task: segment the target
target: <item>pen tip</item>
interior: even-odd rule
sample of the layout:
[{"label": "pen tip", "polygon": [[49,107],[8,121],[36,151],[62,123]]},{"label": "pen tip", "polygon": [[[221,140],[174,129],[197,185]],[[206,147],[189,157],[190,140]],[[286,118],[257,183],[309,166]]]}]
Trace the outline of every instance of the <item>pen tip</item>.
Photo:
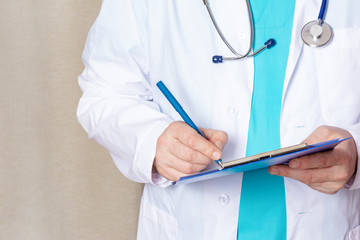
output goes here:
[{"label": "pen tip", "polygon": [[221,170],[225,168],[224,167],[222,161],[218,161],[218,164],[221,168]]}]

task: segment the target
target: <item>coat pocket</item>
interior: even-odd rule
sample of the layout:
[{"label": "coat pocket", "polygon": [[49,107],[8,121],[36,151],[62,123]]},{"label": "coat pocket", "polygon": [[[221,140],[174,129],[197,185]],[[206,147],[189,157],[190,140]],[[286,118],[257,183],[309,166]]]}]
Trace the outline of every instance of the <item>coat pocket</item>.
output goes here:
[{"label": "coat pocket", "polygon": [[319,92],[318,92],[322,110],[322,114],[329,124],[344,126],[352,125],[357,122],[360,117],[358,109],[360,108],[360,96],[359,92],[360,86],[360,62],[359,58],[360,46],[360,27],[353,29],[334,29],[334,36],[332,41],[326,46],[314,50],[316,68]]},{"label": "coat pocket", "polygon": [[138,229],[137,238],[139,240],[171,240],[176,239],[177,222],[175,217],[170,215],[156,206],[142,200],[140,212]]},{"label": "coat pocket", "polygon": [[349,238],[347,239],[352,240],[360,240],[360,226],[357,226],[357,227],[350,231],[349,234]]}]

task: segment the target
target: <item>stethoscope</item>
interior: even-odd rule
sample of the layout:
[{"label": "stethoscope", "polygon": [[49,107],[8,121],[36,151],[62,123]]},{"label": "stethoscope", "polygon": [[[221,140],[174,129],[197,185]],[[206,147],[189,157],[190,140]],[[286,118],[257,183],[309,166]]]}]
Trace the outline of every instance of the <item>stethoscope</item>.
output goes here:
[{"label": "stethoscope", "polygon": [[[263,47],[252,53],[250,53],[253,46],[253,37],[254,33],[253,24],[253,18],[250,7],[249,0],[246,0],[247,9],[251,32],[250,33],[250,37],[249,46],[245,54],[241,54],[236,51],[227,40],[220,29],[215,19],[209,4],[207,0],[203,0],[203,2],[206,7],[213,24],[215,27],[219,35],[223,41],[229,49],[235,56],[233,57],[225,57],[217,55],[213,56],[212,61],[215,63],[221,63],[228,60],[238,60],[249,57],[254,57],[265,49],[269,49],[275,45],[276,41],[272,38],[266,41]],[[324,20],[323,21],[327,5],[327,0],[322,0],[322,3],[319,14],[318,19],[310,22],[305,25],[302,29],[301,34],[302,39],[307,46],[314,47],[320,47],[325,45],[331,40],[332,36],[332,29]]]}]

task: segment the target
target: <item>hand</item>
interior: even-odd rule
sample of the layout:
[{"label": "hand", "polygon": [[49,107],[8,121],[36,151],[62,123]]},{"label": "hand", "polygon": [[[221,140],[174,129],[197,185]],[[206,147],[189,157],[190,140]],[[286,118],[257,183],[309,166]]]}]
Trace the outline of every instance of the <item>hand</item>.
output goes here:
[{"label": "hand", "polygon": [[[354,175],[357,164],[357,153],[356,144],[352,138],[341,143],[332,150],[324,152],[317,153],[291,160],[288,166],[282,165],[273,166],[269,168],[269,173],[276,175],[292,178],[302,182],[314,189],[327,194],[334,194],[344,187],[350,178]],[[319,142],[339,138],[344,138],[351,137],[351,134],[345,130],[340,128],[327,126],[321,126],[314,131],[308,138],[303,141],[309,144],[313,144]]]},{"label": "hand", "polygon": [[222,150],[226,143],[228,138],[226,132],[209,129],[200,129],[207,139],[204,138],[186,123],[182,122],[172,122],[158,139],[156,149],[156,154],[154,164],[154,166],[158,173],[169,180],[176,181],[182,176],[197,173],[204,169],[209,164],[215,160],[219,160],[222,154]]}]

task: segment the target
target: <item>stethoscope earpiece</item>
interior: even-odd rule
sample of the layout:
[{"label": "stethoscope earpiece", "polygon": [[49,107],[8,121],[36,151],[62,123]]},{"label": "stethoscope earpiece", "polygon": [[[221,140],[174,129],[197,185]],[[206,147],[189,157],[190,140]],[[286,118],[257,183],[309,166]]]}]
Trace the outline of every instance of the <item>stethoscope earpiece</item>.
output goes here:
[{"label": "stethoscope earpiece", "polygon": [[214,57],[213,55],[212,62],[215,63],[222,63],[223,61],[223,57],[221,56],[215,55]]},{"label": "stethoscope earpiece", "polygon": [[267,49],[269,49],[276,45],[276,43],[275,39],[272,38],[268,40],[263,44],[265,45]]}]

